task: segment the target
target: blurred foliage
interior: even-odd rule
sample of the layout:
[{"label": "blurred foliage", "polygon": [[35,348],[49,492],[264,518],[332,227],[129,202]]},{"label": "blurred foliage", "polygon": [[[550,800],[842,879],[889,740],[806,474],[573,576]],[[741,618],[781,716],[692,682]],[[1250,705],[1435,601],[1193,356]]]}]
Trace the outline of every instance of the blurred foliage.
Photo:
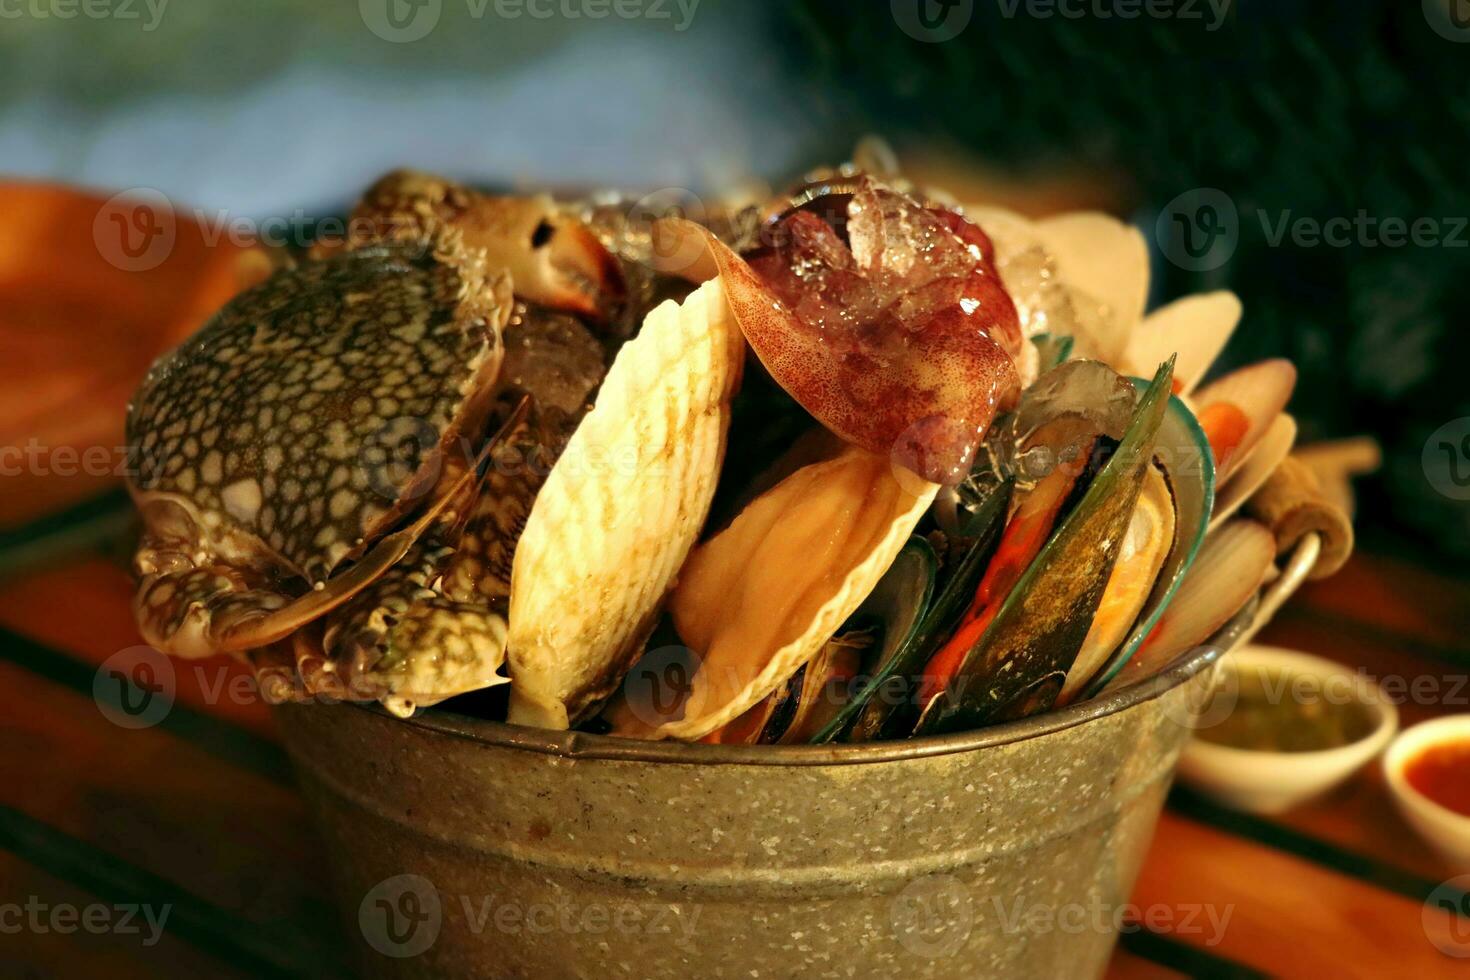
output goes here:
[{"label": "blurred foliage", "polygon": [[[1362,487],[1361,528],[1393,527],[1445,555],[1470,556],[1470,506],[1438,494],[1426,481],[1420,455],[1431,431],[1470,412],[1466,367],[1470,269],[1470,184],[1464,175],[1470,134],[1470,43],[1454,43],[1432,30],[1421,3],[1308,2],[1301,0],[1235,2],[1216,30],[1204,0],[1191,5],[1204,19],[1106,18],[1094,12],[1118,9],[1112,0],[1074,0],[1067,9],[1089,11],[1079,18],[1029,16],[1026,0],[976,0],[969,24],[952,40],[926,44],[899,29],[894,13],[906,0],[857,4],[835,0],[800,0],[792,9],[791,51],[838,101],[823,109],[839,125],[834,150],[863,130],[880,130],[900,143],[946,142],[1018,173],[1056,165],[1127,176],[1135,219],[1152,241],[1159,211],[1183,191],[1204,187],[1224,189],[1238,207],[1240,242],[1227,264],[1208,272],[1187,272],[1158,257],[1153,303],[1201,289],[1230,288],[1243,297],[1247,318],[1226,356],[1233,362],[1280,354],[1297,361],[1302,377],[1293,406],[1307,440],[1369,431],[1382,439],[1389,460],[1383,473]],[[1275,238],[1281,220],[1353,218],[1362,213],[1368,220],[1433,218],[1443,244],[1390,246],[1356,231],[1342,247]]]},{"label": "blurred foliage", "polygon": [[[0,19],[0,89],[6,102],[18,103],[37,95],[96,111],[152,93],[215,95],[267,80],[299,62],[361,70],[455,69],[487,75],[536,57],[566,34],[596,25],[589,19],[518,17],[513,21],[498,22],[487,0],[442,2],[437,29],[412,43],[387,44],[369,32],[357,0],[248,0],[96,0],[122,16],[56,16],[57,0],[18,0],[14,8],[28,14]],[[658,22],[644,22],[652,29],[668,28]]]}]

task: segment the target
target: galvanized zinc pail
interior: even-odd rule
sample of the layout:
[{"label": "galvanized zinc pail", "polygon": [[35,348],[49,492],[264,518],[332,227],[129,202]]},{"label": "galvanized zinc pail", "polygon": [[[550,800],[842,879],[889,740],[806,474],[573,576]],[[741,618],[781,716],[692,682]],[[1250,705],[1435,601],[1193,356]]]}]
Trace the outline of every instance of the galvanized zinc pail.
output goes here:
[{"label": "galvanized zinc pail", "polygon": [[341,903],[365,972],[375,976],[563,978],[1006,977],[1084,977],[1102,974],[1182,747],[1211,683],[1219,643],[1190,652],[1151,680],[1067,709],[975,732],[912,741],[816,747],[748,747],[649,742],[527,729],[434,711],[406,722],[369,707],[281,705],[275,714],[327,843]]}]

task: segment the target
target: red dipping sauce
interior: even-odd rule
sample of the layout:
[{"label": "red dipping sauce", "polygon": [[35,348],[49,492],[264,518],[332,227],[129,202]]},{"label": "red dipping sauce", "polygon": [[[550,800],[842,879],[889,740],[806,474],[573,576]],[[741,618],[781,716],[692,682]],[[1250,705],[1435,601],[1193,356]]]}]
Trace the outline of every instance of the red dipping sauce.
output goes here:
[{"label": "red dipping sauce", "polygon": [[1405,765],[1404,774],[1407,781],[1413,788],[1438,804],[1470,818],[1470,739],[1430,746],[1413,756]]}]

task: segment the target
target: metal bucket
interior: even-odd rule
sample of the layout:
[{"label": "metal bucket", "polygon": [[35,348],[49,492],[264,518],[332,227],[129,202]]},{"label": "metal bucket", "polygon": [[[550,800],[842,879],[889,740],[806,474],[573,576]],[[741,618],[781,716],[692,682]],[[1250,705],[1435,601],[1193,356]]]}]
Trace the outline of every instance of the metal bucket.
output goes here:
[{"label": "metal bucket", "polygon": [[369,975],[539,978],[1008,977],[1094,976],[1103,973],[1183,743],[1210,684],[1220,644],[1192,651],[1161,675],[1102,698],[1011,724],[941,738],[830,747],[745,747],[646,742],[521,728],[434,712],[406,722],[362,706],[285,705],[276,717],[326,839],[344,912]]}]

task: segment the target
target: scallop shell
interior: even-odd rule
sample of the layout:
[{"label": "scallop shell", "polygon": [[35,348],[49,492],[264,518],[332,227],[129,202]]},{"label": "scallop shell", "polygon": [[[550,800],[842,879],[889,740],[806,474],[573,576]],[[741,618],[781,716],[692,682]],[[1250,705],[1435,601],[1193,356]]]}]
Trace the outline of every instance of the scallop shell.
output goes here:
[{"label": "scallop shell", "polygon": [[1172,355],[1176,356],[1176,374],[1177,392],[1183,396],[1192,392],[1222,351],[1239,323],[1243,308],[1238,298],[1228,290],[1183,297],[1148,314],[1128,338],[1121,369],[1124,373],[1147,377],[1157,364]]},{"label": "scallop shell", "polygon": [[675,575],[689,553],[707,516],[725,451],[732,396],[739,384],[745,341],[727,307],[720,281],[711,279],[681,303],[666,302],[649,313],[639,334],[619,351],[590,412],[576,430],[534,502],[513,559],[509,620],[510,722],[565,730],[614,690],[650,630]]},{"label": "scallop shell", "polygon": [[1100,212],[1072,212],[1036,221],[1034,229],[1056,262],[1061,279],[1072,288],[1078,323],[1078,339],[1083,345],[1082,356],[1096,357],[1115,367],[1120,365],[1131,334],[1142,318],[1149,286],[1149,265],[1146,241],[1136,228]]},{"label": "scallop shell", "polygon": [[[741,644],[711,642],[698,652],[703,659],[690,684],[682,718],[665,723],[651,733],[631,733],[694,740],[720,728],[762,700],[813,658],[877,585],[934,499],[939,486],[896,473],[892,462],[850,446],[836,457],[802,468],[770,492],[777,493],[801,480],[815,487],[829,480],[867,479],[860,506],[843,525],[845,531],[870,543],[848,568],[832,567],[830,575],[815,585],[788,573],[789,563],[767,562],[760,567],[760,589],[767,594],[793,594],[805,588],[827,589],[829,593],[797,634],[772,650],[752,650]],[[723,537],[743,534],[742,519],[766,520],[768,515],[754,515],[749,508],[725,530],[701,546],[681,578],[680,589],[708,589],[700,559],[716,566],[740,555],[721,554]],[[675,622],[680,622],[678,597],[675,598]],[[744,598],[743,594],[732,594],[731,602]],[[780,518],[772,530],[781,534]]]},{"label": "scallop shell", "polygon": [[[1078,345],[1077,356],[1101,360],[1121,370],[1130,340],[1142,317],[1149,281],[1148,253],[1138,229],[1098,212],[1069,212],[1035,222],[1003,208],[972,204],[963,210],[990,237],[995,247],[997,269],[1017,308],[1026,337],[1044,333],[1074,337]],[[1019,368],[1027,385],[1035,376],[1026,360],[1036,355],[1028,345]],[[1171,353],[1165,352],[1136,373],[1146,377]]]}]

